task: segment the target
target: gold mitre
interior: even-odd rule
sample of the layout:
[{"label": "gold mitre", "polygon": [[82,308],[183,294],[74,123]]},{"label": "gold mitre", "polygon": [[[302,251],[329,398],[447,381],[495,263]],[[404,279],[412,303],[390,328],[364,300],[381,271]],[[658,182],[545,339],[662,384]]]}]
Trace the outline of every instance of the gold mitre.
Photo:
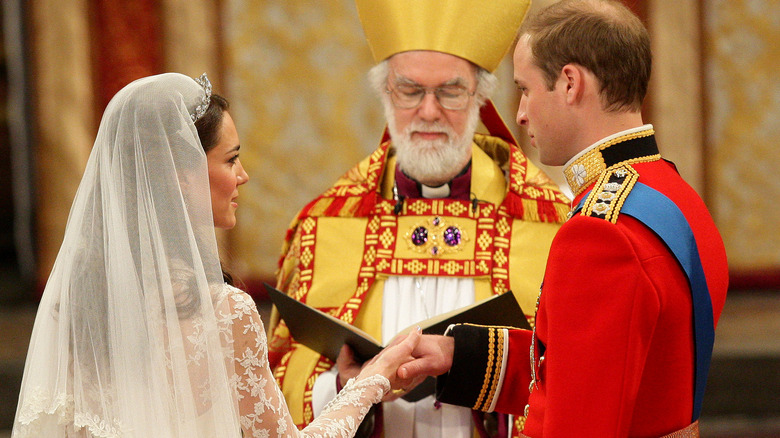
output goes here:
[{"label": "gold mitre", "polygon": [[412,50],[430,50],[456,55],[492,72],[496,69],[513,42],[532,0],[356,0],[358,13],[375,61],[380,62],[394,54]]}]

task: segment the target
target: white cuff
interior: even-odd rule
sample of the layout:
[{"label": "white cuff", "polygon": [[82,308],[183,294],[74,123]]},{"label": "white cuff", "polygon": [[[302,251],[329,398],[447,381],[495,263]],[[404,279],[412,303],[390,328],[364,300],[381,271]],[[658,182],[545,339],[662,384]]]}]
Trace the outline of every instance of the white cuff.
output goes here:
[{"label": "white cuff", "polygon": [[338,375],[335,365],[333,368],[320,374],[316,380],[312,389],[312,403],[313,413],[315,418],[320,415],[325,406],[337,395],[336,388],[336,379]]}]

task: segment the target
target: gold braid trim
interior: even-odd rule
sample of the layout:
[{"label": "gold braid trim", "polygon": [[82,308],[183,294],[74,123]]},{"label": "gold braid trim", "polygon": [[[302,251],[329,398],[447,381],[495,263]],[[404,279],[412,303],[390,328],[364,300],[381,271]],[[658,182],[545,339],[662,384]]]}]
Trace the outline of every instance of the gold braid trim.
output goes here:
[{"label": "gold braid trim", "polygon": [[495,358],[495,366],[493,372],[492,382],[489,393],[483,406],[483,410],[488,411],[493,403],[500,378],[503,361],[505,334],[505,330],[501,329],[496,329],[497,335],[496,346],[497,350]]},{"label": "gold braid trim", "polygon": [[503,362],[504,344],[506,327],[482,326],[476,325],[474,326],[486,327],[488,330],[489,341],[488,342],[488,355],[483,384],[477,400],[472,409],[486,412],[493,403],[500,377]]},{"label": "gold braid trim", "polygon": [[[699,438],[700,436],[698,421],[697,421],[686,427],[685,428],[660,437],[658,438]],[[518,436],[521,438],[531,438],[521,433]],[[515,424],[517,425],[517,421]],[[524,427],[524,420],[523,425]]]},{"label": "gold braid trim", "polygon": [[[654,129],[645,130],[617,137],[601,144],[578,158],[570,165],[564,169],[564,175],[575,197],[584,191],[600,175],[607,169],[602,153],[602,151],[616,144],[637,138],[648,137],[654,135]],[[611,167],[616,167],[628,164],[634,164],[640,162],[648,162],[660,159],[660,154],[634,158],[616,164]]]},{"label": "gold braid trim", "polygon": [[480,394],[475,404],[471,409],[478,410],[482,410],[482,403],[485,397],[493,375],[492,371],[494,360],[494,355],[495,329],[491,327],[488,327],[488,333],[489,337],[488,346],[488,355],[485,374],[482,388],[481,389]]},{"label": "gold braid trim", "polygon": [[698,420],[693,423],[685,428],[666,435],[660,438],[699,438],[700,434]]}]

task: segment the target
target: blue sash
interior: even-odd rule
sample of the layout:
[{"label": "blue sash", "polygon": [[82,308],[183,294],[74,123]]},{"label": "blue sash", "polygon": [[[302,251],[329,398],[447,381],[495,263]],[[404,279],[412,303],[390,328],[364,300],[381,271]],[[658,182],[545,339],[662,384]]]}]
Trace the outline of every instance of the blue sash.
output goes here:
[{"label": "blue sash", "polygon": [[[674,255],[686,274],[691,290],[693,301],[694,335],[695,347],[695,377],[692,422],[697,420],[700,416],[708,372],[710,364],[714,340],[714,325],[712,304],[694,235],[686,219],[680,210],[669,198],[647,185],[637,182],[625,200],[620,212],[635,218],[652,230],[666,245]],[[587,194],[573,212],[576,213],[580,211],[587,196]]]}]

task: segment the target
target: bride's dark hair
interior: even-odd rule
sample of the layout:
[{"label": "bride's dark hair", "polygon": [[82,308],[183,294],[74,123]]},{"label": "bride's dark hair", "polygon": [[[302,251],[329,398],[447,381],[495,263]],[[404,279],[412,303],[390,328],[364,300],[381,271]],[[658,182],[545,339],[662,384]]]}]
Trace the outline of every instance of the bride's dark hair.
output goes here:
[{"label": "bride's dark hair", "polygon": [[216,146],[220,139],[220,135],[223,117],[224,112],[229,110],[229,102],[223,97],[217,94],[212,94],[210,104],[203,116],[198,119],[195,124],[203,149],[207,153]]},{"label": "bride's dark hair", "polygon": [[[207,153],[216,146],[220,139],[221,130],[224,112],[229,110],[229,102],[223,97],[217,94],[212,93],[209,106],[203,115],[194,123],[203,149]],[[235,281],[231,273],[226,271],[223,266],[222,271],[224,281],[231,285],[235,285]]]}]

